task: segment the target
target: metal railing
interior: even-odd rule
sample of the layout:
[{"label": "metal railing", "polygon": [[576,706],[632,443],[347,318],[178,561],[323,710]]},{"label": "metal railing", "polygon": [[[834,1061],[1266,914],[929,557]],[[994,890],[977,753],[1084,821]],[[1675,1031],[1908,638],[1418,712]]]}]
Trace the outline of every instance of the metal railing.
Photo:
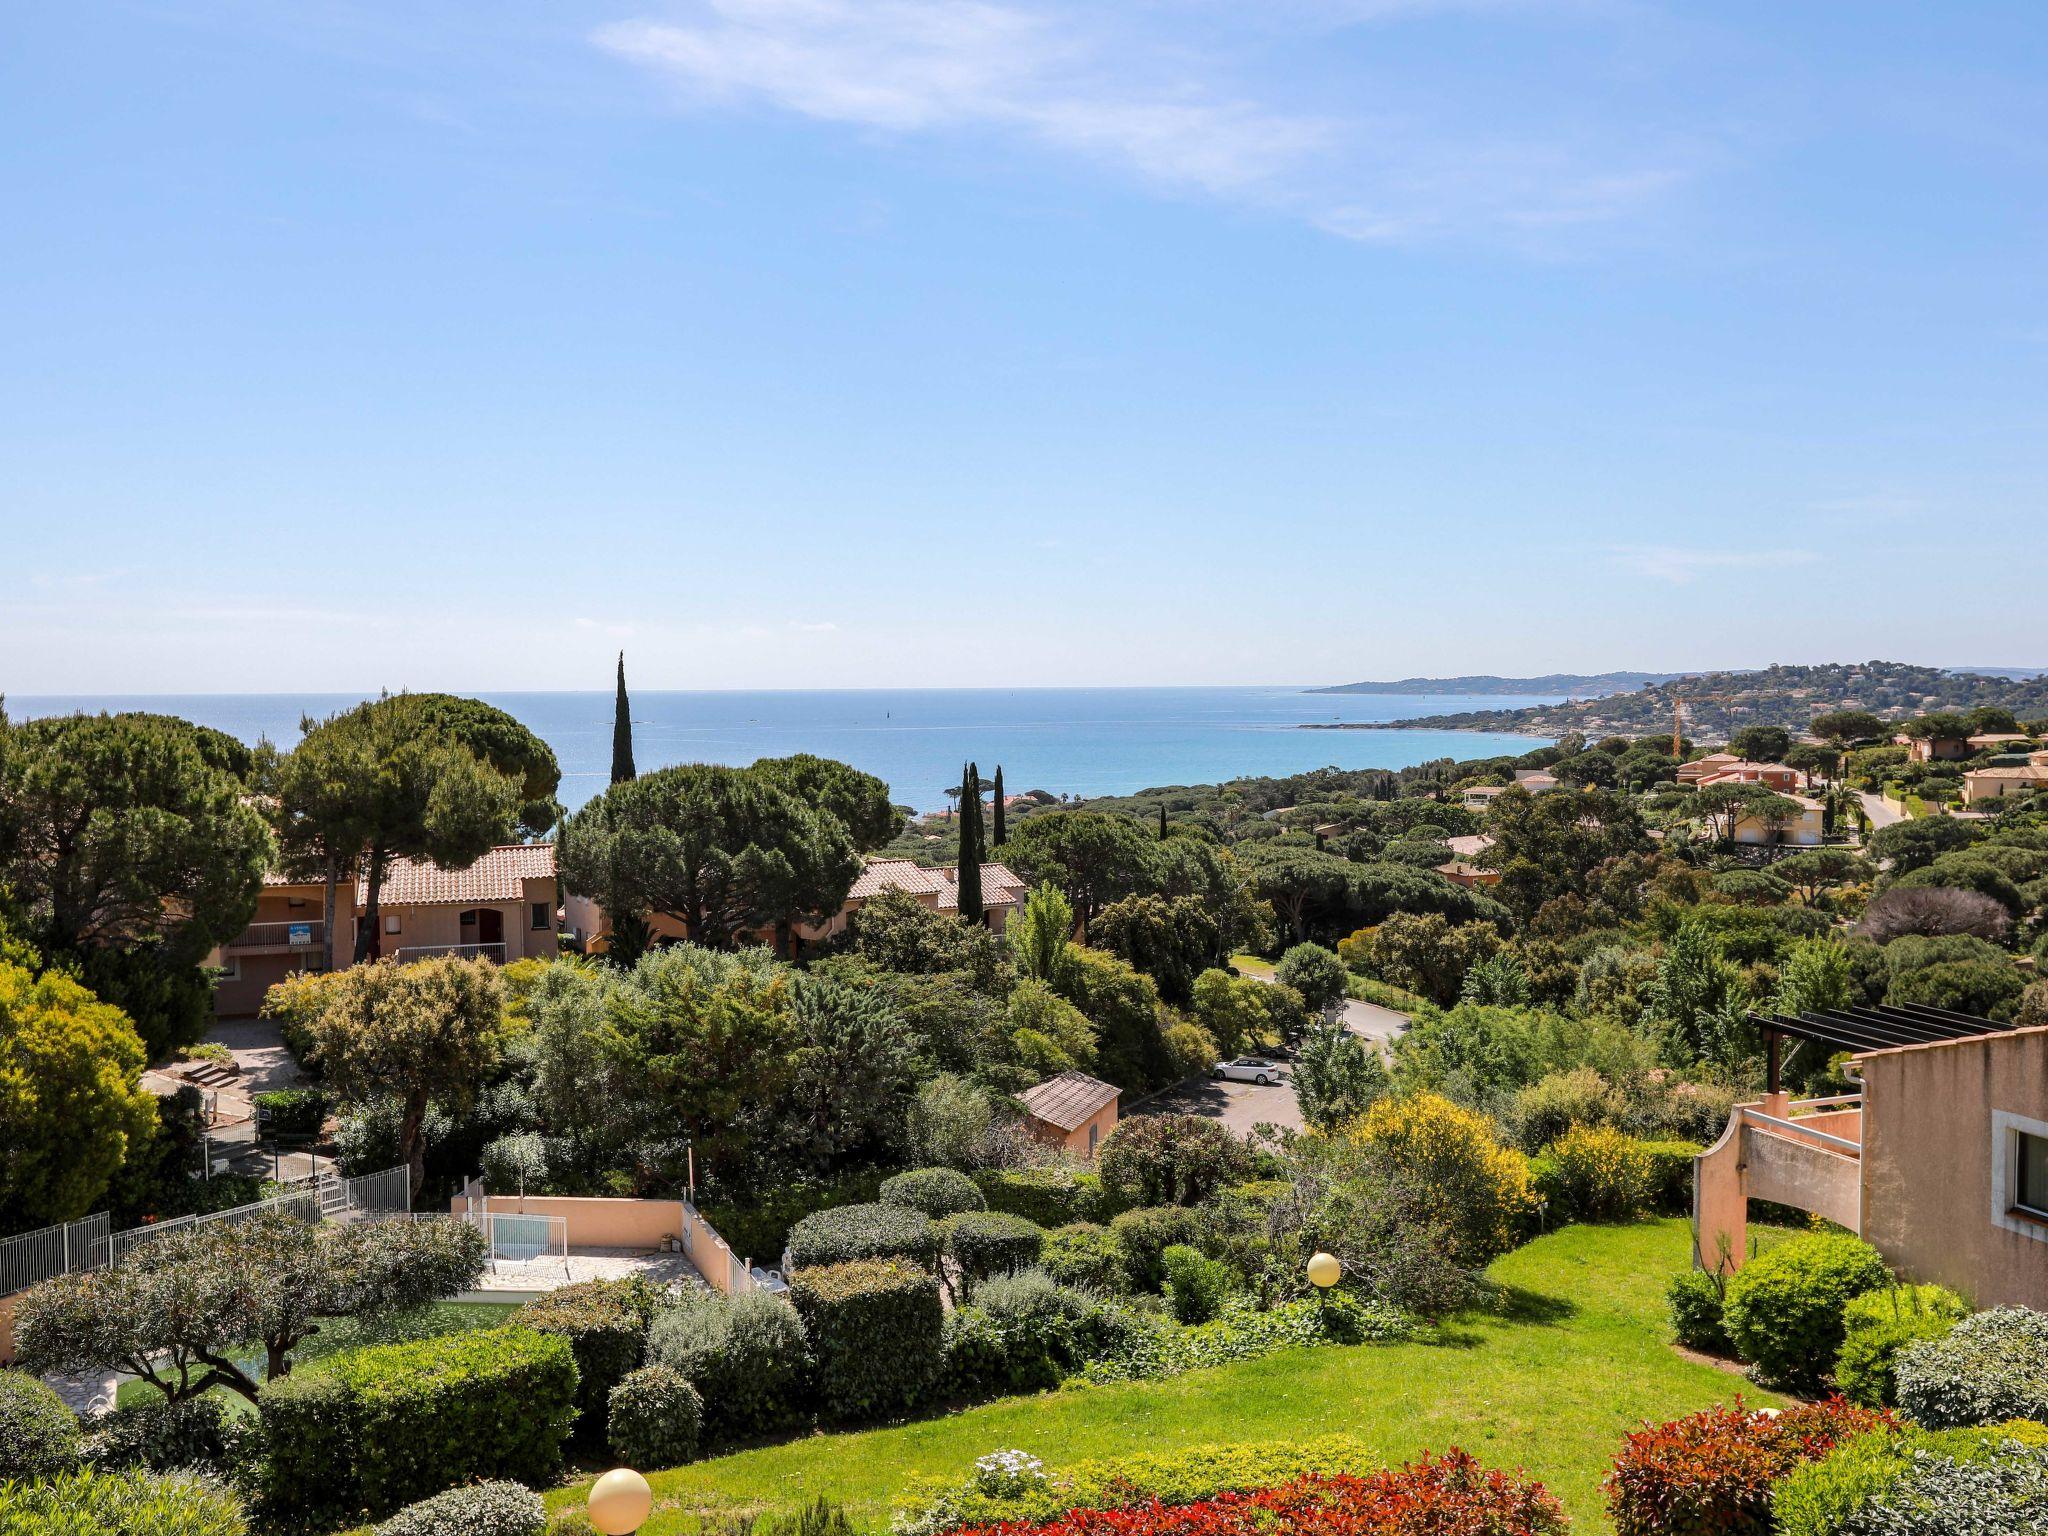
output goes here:
[{"label": "metal railing", "polygon": [[392,956],[397,962],[450,955],[466,959],[485,958],[504,964],[508,947],[502,941],[496,943],[410,946],[397,949]]},{"label": "metal railing", "polygon": [[309,1221],[337,1220],[405,1213],[410,1210],[410,1173],[406,1167],[350,1178],[326,1172],[293,1181],[263,1200],[215,1212],[183,1216],[111,1234],[108,1213],[98,1213],[74,1222],[0,1240],[0,1295],[19,1291],[61,1275],[116,1265],[160,1237],[212,1224],[240,1222],[273,1212],[293,1215]]},{"label": "metal railing", "polygon": [[276,947],[319,948],[324,944],[325,922],[320,920],[292,921],[251,922],[239,935],[229,941],[226,948],[231,950]]}]

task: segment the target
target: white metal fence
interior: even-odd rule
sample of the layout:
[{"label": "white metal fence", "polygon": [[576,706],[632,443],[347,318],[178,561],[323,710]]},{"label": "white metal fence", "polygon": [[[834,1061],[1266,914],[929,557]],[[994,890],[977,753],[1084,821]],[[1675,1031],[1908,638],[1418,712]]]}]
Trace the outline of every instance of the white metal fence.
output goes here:
[{"label": "white metal fence", "polygon": [[263,1200],[220,1211],[177,1218],[113,1233],[107,1212],[0,1241],[0,1295],[18,1291],[63,1274],[116,1265],[151,1242],[165,1235],[215,1223],[244,1221],[263,1214],[283,1213],[311,1221],[357,1219],[410,1211],[410,1170],[401,1167],[349,1179],[329,1172],[293,1181]]},{"label": "white metal fence", "polygon": [[682,1246],[693,1265],[712,1287],[732,1295],[767,1288],[766,1276],[754,1270],[747,1260],[733,1251],[730,1246],[702,1216],[690,1201],[685,1199]]}]

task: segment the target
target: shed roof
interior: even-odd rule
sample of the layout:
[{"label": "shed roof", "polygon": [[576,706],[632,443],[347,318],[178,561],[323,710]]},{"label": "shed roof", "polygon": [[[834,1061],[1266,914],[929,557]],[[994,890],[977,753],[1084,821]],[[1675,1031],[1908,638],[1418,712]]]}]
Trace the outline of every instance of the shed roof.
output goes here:
[{"label": "shed roof", "polygon": [[1077,1130],[1102,1109],[1118,1100],[1121,1089],[1081,1072],[1070,1070],[1029,1089],[1019,1096],[1031,1116],[1066,1131]]}]

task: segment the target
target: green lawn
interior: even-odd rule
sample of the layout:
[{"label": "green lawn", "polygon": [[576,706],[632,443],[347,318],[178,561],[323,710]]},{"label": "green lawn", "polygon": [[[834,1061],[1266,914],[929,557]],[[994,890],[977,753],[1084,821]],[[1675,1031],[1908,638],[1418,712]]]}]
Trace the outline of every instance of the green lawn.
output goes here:
[{"label": "green lawn", "polygon": [[[1071,1387],[890,1428],[818,1435],[781,1445],[740,1452],[654,1475],[658,1509],[642,1536],[693,1532],[702,1513],[783,1508],[819,1495],[841,1501],[864,1527],[884,1528],[891,1497],[912,1475],[961,1475],[976,1456],[1001,1448],[1024,1448],[1054,1465],[1073,1459],[1210,1442],[1296,1439],[1325,1432],[1355,1434],[1391,1462],[1456,1444],[1492,1464],[1524,1466],[1560,1494],[1582,1532],[1607,1529],[1597,1486],[1626,1431],[1645,1418],[1665,1418],[1732,1397],[1738,1389],[1760,1404],[1781,1401],[1720,1370],[1683,1359],[1669,1347],[1662,1297],[1667,1278],[1689,1260],[1688,1224],[1674,1219],[1625,1226],[1566,1228],[1501,1259],[1491,1272],[1508,1297],[1503,1312],[1457,1319],[1439,1343],[1300,1350],[1156,1383]],[[557,1509],[580,1505],[588,1484],[551,1495]]]},{"label": "green lawn", "polygon": [[1232,955],[1231,965],[1246,975],[1256,974],[1270,977],[1275,971],[1275,962],[1247,953]]}]

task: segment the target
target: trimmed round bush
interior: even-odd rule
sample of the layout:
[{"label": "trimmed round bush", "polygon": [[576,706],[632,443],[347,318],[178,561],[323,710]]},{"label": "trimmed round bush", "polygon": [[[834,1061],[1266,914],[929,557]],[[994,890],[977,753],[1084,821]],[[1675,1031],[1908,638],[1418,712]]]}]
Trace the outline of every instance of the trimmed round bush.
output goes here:
[{"label": "trimmed round bush", "polygon": [[1185,1114],[1142,1115],[1122,1120],[1102,1142],[1097,1158],[1102,1190],[1120,1202],[1134,1206],[1197,1205],[1241,1171],[1247,1158],[1242,1144],[1218,1121]]},{"label": "trimmed round bush", "polygon": [[570,1342],[579,1372],[577,1400],[580,1433],[594,1435],[603,1428],[610,1391],[643,1361],[648,1328],[663,1299],[658,1289],[642,1278],[570,1284],[527,1303],[516,1313],[517,1322],[537,1332],[563,1337]]},{"label": "trimmed round bush", "polygon": [[1165,1249],[1178,1243],[1194,1243],[1201,1234],[1201,1221],[1194,1211],[1176,1205],[1127,1211],[1116,1217],[1110,1227],[1117,1244],[1127,1284],[1133,1291],[1158,1292],[1165,1281],[1162,1258]]},{"label": "trimmed round bush", "polygon": [[982,1279],[1031,1267],[1038,1261],[1046,1234],[1036,1225],[1020,1217],[997,1212],[973,1211],[950,1216],[938,1224],[945,1253],[955,1264],[968,1289]]},{"label": "trimmed round bush", "polygon": [[986,1210],[988,1203],[980,1188],[966,1175],[951,1168],[921,1168],[894,1175],[881,1183],[879,1194],[881,1203],[898,1206],[919,1212],[936,1221],[963,1212]]},{"label": "trimmed round bush", "polygon": [[939,1237],[930,1218],[918,1211],[894,1204],[874,1203],[842,1206],[816,1212],[798,1221],[789,1233],[788,1246],[792,1263],[798,1269],[863,1261],[900,1258],[933,1268],[939,1251]]},{"label": "trimmed round bush", "polygon": [[541,1495],[513,1481],[493,1481],[449,1490],[403,1509],[375,1527],[375,1536],[539,1536],[546,1526],[546,1510]]},{"label": "trimmed round bush", "polygon": [[1894,1369],[1899,1408],[1914,1422],[1933,1429],[1994,1423],[2014,1419],[2048,1420],[2048,1315],[2019,1307],[2002,1307],[1974,1315],[1957,1324],[1945,1337],[1907,1345],[1895,1357]]},{"label": "trimmed round bush", "polygon": [[693,1459],[698,1449],[703,1417],[703,1400],[683,1374],[667,1366],[651,1365],[632,1371],[609,1393],[608,1445],[620,1464],[648,1470],[679,1465]]},{"label": "trimmed round bush", "polygon": [[1723,1356],[1734,1353],[1725,1328],[1722,1287],[1713,1276],[1694,1267],[1675,1275],[1667,1288],[1667,1301],[1677,1343],[1687,1348]]},{"label": "trimmed round bush", "polygon": [[791,1282],[791,1295],[813,1349],[818,1397],[826,1415],[843,1420],[871,1420],[901,1413],[928,1396],[944,1368],[944,1314],[938,1284],[929,1272],[901,1259],[861,1261],[798,1270]]},{"label": "trimmed round bush", "polygon": [[45,1478],[72,1467],[80,1461],[82,1442],[80,1422],[55,1391],[38,1378],[21,1371],[0,1370],[0,1480]]},{"label": "trimmed round bush", "polygon": [[1103,1191],[1098,1173],[1057,1164],[1021,1169],[984,1170],[973,1177],[989,1208],[1019,1215],[1047,1229],[1080,1221],[1105,1222],[1122,1207]]},{"label": "trimmed round bush", "polygon": [[1207,1258],[1190,1245],[1175,1244],[1164,1250],[1162,1260],[1166,1290],[1176,1321],[1191,1325],[1205,1323],[1215,1318],[1234,1285],[1234,1277],[1228,1265],[1218,1260]]},{"label": "trimmed round bush", "polygon": [[1811,1390],[1839,1356],[1844,1337],[1844,1311],[1851,1298],[1888,1285],[1892,1280],[1879,1253],[1868,1244],[1846,1234],[1814,1233],[1792,1239],[1750,1261],[1729,1279],[1724,1309],[1726,1331],[1741,1358],[1755,1366],[1762,1380]]},{"label": "trimmed round bush", "polygon": [[805,1418],[810,1358],[804,1326],[794,1309],[779,1296],[754,1291],[732,1298],[706,1291],[661,1314],[649,1332],[647,1361],[675,1370],[694,1387],[703,1405],[703,1439],[716,1443],[746,1438],[785,1428]]},{"label": "trimmed round bush", "polygon": [[116,1409],[90,1424],[85,1454],[94,1465],[107,1470],[135,1468],[163,1472],[189,1467],[224,1473],[240,1455],[245,1435],[239,1421],[231,1419],[223,1398],[215,1393],[174,1403],[155,1395]]},{"label": "trimmed round bush", "polygon": [[1887,1407],[1896,1405],[1895,1355],[1908,1344],[1945,1336],[1955,1324],[1970,1314],[1964,1298],[1945,1287],[1930,1284],[1889,1286],[1853,1298],[1844,1310],[1845,1339],[1836,1365],[1836,1384],[1847,1398],[1866,1407]]},{"label": "trimmed round bush", "polygon": [[1079,1221],[1059,1227],[1045,1235],[1038,1262],[1048,1275],[1061,1284],[1087,1287],[1107,1294],[1122,1290],[1126,1283],[1119,1245],[1109,1228]]}]

